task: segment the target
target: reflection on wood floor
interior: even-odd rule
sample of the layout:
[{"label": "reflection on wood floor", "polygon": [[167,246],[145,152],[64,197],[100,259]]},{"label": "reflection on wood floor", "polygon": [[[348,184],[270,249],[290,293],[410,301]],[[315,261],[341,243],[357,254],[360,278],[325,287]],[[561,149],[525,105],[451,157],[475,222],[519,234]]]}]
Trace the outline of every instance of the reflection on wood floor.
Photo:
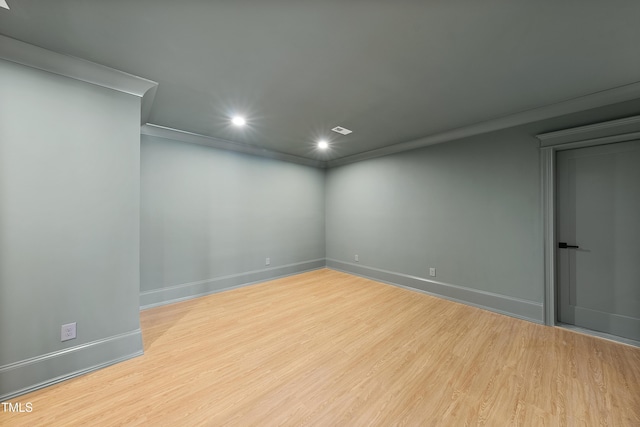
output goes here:
[{"label": "reflection on wood floor", "polygon": [[141,315],[145,355],[15,399],[11,402],[32,402],[33,412],[18,414],[0,413],[1,425],[168,425],[254,426],[288,425],[349,426],[377,425],[442,426],[484,425],[565,426],[583,425],[640,426],[640,349],[557,328],[546,327],[331,270],[323,269],[144,311]]}]

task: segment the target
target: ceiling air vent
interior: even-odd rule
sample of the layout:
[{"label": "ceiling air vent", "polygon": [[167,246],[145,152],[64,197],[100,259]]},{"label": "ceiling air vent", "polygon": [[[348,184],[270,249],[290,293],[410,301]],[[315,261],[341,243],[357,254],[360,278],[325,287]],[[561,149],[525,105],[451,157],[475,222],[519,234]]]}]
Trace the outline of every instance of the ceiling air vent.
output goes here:
[{"label": "ceiling air vent", "polygon": [[352,133],[352,131],[343,127],[337,126],[330,130],[339,133],[343,135],[347,135],[351,133]]}]

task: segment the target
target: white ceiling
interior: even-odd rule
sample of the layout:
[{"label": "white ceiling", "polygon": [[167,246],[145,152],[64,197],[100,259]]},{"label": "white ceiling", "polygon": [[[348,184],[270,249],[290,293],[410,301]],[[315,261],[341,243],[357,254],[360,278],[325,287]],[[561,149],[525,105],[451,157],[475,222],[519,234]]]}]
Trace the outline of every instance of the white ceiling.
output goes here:
[{"label": "white ceiling", "polygon": [[[640,81],[640,0],[563,0],[335,1],[281,1],[271,0],[189,1],[7,0],[11,10],[0,9],[0,33],[44,48],[82,58],[159,82],[149,123],[314,159],[330,160],[422,138],[493,119]],[[237,112],[246,116],[250,125],[241,130],[229,125],[229,117]],[[317,152],[314,141],[321,137],[329,138],[332,145],[327,153]],[[355,131],[346,137],[329,130],[338,125]]]}]

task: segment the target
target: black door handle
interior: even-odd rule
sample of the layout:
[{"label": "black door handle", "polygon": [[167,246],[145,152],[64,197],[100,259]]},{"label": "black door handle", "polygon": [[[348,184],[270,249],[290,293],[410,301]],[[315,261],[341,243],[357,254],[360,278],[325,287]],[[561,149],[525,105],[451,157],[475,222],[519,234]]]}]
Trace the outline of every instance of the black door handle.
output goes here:
[{"label": "black door handle", "polygon": [[575,245],[569,245],[565,242],[559,242],[558,245],[559,248],[579,248],[579,246]]}]

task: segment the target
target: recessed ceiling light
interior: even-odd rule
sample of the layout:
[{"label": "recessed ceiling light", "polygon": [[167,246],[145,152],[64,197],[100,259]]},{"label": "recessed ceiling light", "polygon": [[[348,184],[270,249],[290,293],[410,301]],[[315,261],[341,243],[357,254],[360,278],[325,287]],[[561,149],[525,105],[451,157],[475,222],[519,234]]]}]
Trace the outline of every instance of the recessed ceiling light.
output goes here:
[{"label": "recessed ceiling light", "polygon": [[320,140],[319,142],[318,140],[318,148],[323,149],[323,150],[328,148],[328,142],[324,140]]},{"label": "recessed ceiling light", "polygon": [[239,116],[234,116],[232,119],[232,123],[237,126],[242,126],[246,124],[246,120],[243,117]]}]

